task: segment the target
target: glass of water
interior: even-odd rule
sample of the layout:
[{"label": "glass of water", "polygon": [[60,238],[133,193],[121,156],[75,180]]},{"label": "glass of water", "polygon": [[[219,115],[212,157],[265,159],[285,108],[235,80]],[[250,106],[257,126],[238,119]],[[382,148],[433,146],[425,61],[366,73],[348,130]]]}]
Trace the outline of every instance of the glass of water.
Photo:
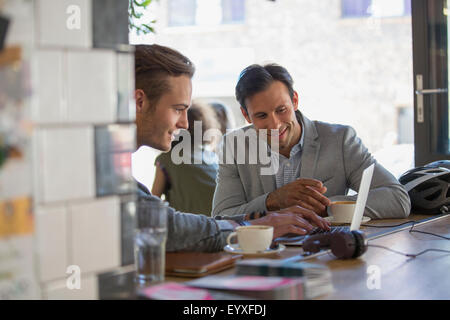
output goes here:
[{"label": "glass of water", "polygon": [[154,283],[164,281],[165,267],[165,247],[167,235],[167,213],[168,203],[160,201],[152,201],[141,199],[138,201],[137,220],[137,225],[135,230],[134,243],[134,252],[136,275],[136,281],[141,284]]}]

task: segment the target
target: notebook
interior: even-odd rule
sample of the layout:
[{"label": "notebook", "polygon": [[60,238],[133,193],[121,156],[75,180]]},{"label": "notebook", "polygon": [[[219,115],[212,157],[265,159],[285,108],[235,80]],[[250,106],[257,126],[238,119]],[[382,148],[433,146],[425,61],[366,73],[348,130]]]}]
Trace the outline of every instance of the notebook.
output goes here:
[{"label": "notebook", "polygon": [[236,275],[257,276],[262,276],[285,277],[296,278],[303,277],[304,280],[305,298],[310,299],[327,294],[333,291],[331,272],[329,268],[325,265],[303,262],[290,262],[285,260],[271,259],[245,259],[236,263]]},{"label": "notebook", "polygon": [[242,258],[242,255],[233,255],[223,252],[213,253],[191,252],[179,252],[175,253],[166,253],[166,264],[165,268],[167,276],[196,277],[200,277],[228,269],[233,267],[238,259]]},{"label": "notebook", "polygon": [[[349,231],[358,230],[361,224],[362,219],[370,187],[372,179],[374,168],[374,163],[367,168],[363,172],[354,212],[350,228],[346,227],[332,227],[330,231],[324,231],[318,228],[315,229],[308,235],[320,233],[324,234],[342,231]],[[280,243],[287,245],[295,246],[302,245],[304,240],[307,235],[302,236],[288,237],[286,236],[280,237],[274,240],[275,242]]]}]

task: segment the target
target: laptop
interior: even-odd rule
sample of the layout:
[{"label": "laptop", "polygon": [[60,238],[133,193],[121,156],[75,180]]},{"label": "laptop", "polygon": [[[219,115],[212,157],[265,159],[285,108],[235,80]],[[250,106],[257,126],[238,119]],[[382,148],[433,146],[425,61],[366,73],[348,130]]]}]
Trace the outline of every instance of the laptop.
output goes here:
[{"label": "laptop", "polygon": [[374,169],[374,163],[364,170],[359,190],[352,220],[350,227],[346,226],[331,227],[331,231],[325,231],[319,228],[315,228],[308,235],[284,236],[280,237],[274,240],[274,242],[279,243],[286,245],[293,246],[302,246],[304,239],[309,235],[322,233],[320,234],[336,233],[334,232],[348,231],[359,230],[363,216],[364,211],[369,191]]}]

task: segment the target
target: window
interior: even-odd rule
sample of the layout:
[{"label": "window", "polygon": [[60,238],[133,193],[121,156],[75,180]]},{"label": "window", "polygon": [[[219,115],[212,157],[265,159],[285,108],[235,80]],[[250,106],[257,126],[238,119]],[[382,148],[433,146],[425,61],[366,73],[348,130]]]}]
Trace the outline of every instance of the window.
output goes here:
[{"label": "window", "polygon": [[386,17],[411,16],[411,0],[342,0],[341,4],[342,10],[342,17],[348,18],[355,17]]},{"label": "window", "polygon": [[245,0],[170,0],[169,5],[169,26],[182,26],[205,25],[209,26],[213,25],[242,23],[245,19]]}]

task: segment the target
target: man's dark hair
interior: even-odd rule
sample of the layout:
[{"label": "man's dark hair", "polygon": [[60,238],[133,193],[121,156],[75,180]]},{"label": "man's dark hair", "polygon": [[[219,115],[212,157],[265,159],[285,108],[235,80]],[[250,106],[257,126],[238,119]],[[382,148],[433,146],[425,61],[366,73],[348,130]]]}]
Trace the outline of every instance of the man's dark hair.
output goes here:
[{"label": "man's dark hair", "polygon": [[192,78],[195,72],[195,68],[192,62],[186,57],[177,51],[167,47],[154,44],[152,45],[135,45],[135,89],[142,89],[151,103],[157,103],[162,95],[171,89],[167,81],[167,76],[175,76],[186,75]]},{"label": "man's dark hair", "polygon": [[248,115],[247,105],[245,104],[245,100],[262,91],[268,88],[273,81],[280,81],[284,83],[288,89],[291,100],[293,99],[293,81],[291,76],[285,68],[277,64],[271,64],[263,65],[253,64],[244,69],[241,73],[235,91],[236,98]]}]

